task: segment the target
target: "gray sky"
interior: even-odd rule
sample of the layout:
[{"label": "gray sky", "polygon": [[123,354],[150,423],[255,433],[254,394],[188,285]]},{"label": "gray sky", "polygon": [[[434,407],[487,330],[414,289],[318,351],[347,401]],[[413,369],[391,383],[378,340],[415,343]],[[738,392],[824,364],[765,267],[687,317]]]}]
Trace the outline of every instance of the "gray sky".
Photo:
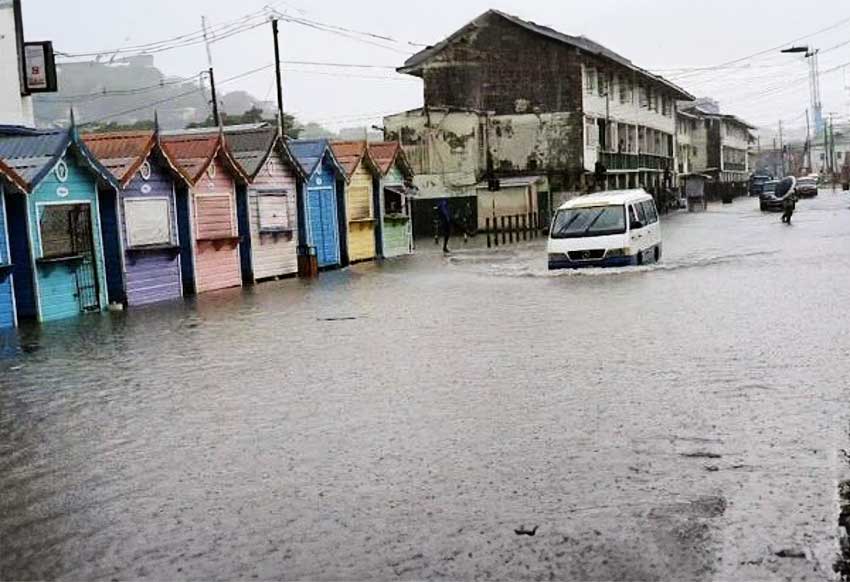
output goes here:
[{"label": "gray sky", "polygon": [[[724,112],[737,114],[762,127],[762,136],[771,136],[780,117],[791,130],[805,128],[804,112],[810,100],[804,60],[773,52],[718,71],[675,70],[716,65],[766,50],[850,18],[850,4],[845,0],[716,0],[700,2],[673,0],[437,0],[426,3],[406,3],[395,0],[340,1],[274,0],[211,1],[207,0],[83,0],[74,3],[55,0],[23,0],[27,40],[53,40],[57,50],[69,53],[98,51],[151,42],[197,31],[204,13],[213,25],[230,21],[273,4],[293,16],[391,37],[398,43],[374,40],[386,49],[288,22],[282,25],[283,59],[396,66],[418,48],[407,43],[434,44],[491,6],[574,35],[585,35],[615,50],[638,65],[663,74],[696,95],[717,97]],[[338,69],[292,64],[285,73],[285,107],[305,121],[317,121],[334,128],[378,123],[382,115],[422,105],[422,84],[416,79],[398,75],[390,69]],[[836,69],[822,77],[824,111],[850,116],[849,69],[839,65],[850,64],[850,20],[839,27],[803,41],[829,51],[821,56],[821,70]],[[213,49],[217,79],[225,79],[273,62],[270,27],[263,26],[215,43]],[[155,63],[168,74],[191,76],[207,66],[204,48],[200,45],[158,54]],[[226,90],[242,88],[261,98],[274,99],[272,69],[223,85]]]}]

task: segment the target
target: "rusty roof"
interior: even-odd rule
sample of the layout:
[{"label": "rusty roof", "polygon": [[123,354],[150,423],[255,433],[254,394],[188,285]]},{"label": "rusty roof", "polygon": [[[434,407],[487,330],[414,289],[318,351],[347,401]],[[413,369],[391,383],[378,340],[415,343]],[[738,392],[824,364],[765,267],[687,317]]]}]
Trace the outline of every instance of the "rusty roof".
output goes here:
[{"label": "rusty roof", "polygon": [[359,166],[361,162],[365,162],[372,172],[380,172],[380,170],[370,156],[366,141],[331,141],[331,147],[335,156],[339,163],[344,169],[347,176],[350,179]]},{"label": "rusty roof", "polygon": [[368,143],[369,154],[382,176],[386,176],[390,171],[395,163],[399,163],[402,168],[402,172],[407,177],[411,177],[413,173],[400,142],[396,141],[394,142],[378,142]]},{"label": "rusty roof", "polygon": [[216,133],[181,133],[167,132],[161,136],[161,145],[164,152],[190,184],[196,184],[213,162],[217,155],[221,155],[224,162],[235,178],[247,182],[248,178],[224,146],[224,138],[220,131],[212,130]]},{"label": "rusty roof", "polygon": [[681,87],[662,77],[637,66],[631,61],[606,47],[584,36],[574,36],[565,34],[546,26],[535,23],[495,9],[491,9],[476,18],[457,31],[435,45],[426,48],[410,57],[397,71],[401,73],[410,74],[416,76],[423,76],[422,69],[425,64],[440,53],[450,45],[460,40],[463,35],[470,31],[483,26],[486,20],[495,17],[503,19],[532,33],[577,49],[585,53],[606,59],[655,81],[676,93],[679,99],[692,101],[696,98]]},{"label": "rusty roof", "polygon": [[6,164],[0,158],[0,177],[4,178],[12,184],[18,189],[24,192],[28,190],[28,184],[16,171]]},{"label": "rusty roof", "polygon": [[140,131],[136,132],[113,132],[93,134],[85,134],[81,137],[89,149],[122,185],[126,186],[150,154],[156,145],[156,134],[152,131]]}]

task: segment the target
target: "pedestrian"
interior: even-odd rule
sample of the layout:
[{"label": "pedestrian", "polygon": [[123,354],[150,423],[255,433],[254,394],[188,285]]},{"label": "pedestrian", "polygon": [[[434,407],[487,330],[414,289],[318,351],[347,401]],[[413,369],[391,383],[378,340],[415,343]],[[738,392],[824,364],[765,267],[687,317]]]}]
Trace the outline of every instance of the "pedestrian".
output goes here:
[{"label": "pedestrian", "polygon": [[789,225],[791,224],[792,217],[794,213],[796,205],[796,198],[794,193],[789,193],[784,197],[783,202],[783,209],[782,222]]},{"label": "pedestrian", "polygon": [[440,229],[443,239],[443,252],[447,254],[451,252],[448,247],[448,243],[451,233],[451,226],[452,222],[448,202],[447,200],[441,200],[436,207],[437,213],[437,218],[439,222]]}]

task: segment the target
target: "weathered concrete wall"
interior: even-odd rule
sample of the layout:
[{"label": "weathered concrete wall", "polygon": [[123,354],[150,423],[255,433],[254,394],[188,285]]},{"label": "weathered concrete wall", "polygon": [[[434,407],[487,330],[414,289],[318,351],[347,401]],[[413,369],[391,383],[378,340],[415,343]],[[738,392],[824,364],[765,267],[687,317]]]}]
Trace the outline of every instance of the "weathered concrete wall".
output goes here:
[{"label": "weathered concrete wall", "polygon": [[496,116],[491,119],[488,130],[488,140],[495,173],[501,175],[556,172],[580,168],[582,120],[581,115],[568,113],[555,113],[553,114],[527,114]]},{"label": "weathered concrete wall", "polygon": [[480,26],[469,30],[426,65],[423,74],[425,85],[425,105],[430,106],[443,106],[491,111],[497,115],[520,113],[581,111],[581,67],[577,53],[564,45],[532,33],[493,14],[480,21]]},{"label": "weathered concrete wall", "polygon": [[387,140],[400,140],[415,174],[414,183],[420,190],[420,196],[427,198],[435,198],[449,196],[473,196],[478,182],[486,167],[485,139],[481,116],[476,112],[437,110],[414,110],[413,111],[387,117],[384,121]]}]

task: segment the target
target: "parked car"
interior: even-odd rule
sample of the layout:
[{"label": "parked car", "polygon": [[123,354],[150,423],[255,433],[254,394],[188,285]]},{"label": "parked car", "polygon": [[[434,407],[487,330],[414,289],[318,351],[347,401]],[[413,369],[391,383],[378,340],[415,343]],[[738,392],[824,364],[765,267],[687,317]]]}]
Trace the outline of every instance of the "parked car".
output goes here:
[{"label": "parked car", "polygon": [[774,196],[776,189],[779,184],[779,180],[771,180],[762,184],[761,191],[759,195],[761,211],[782,211],[782,201]]},{"label": "parked car", "polygon": [[748,189],[750,196],[757,196],[761,195],[764,186],[767,182],[771,181],[771,177],[764,175],[754,175],[750,177]]},{"label": "parked car", "polygon": [[796,189],[796,195],[801,198],[809,198],[818,196],[818,182],[816,177],[807,177],[798,179]]},{"label": "parked car", "polygon": [[784,209],[784,203],[786,196],[795,196],[796,178],[789,177],[782,180],[772,180],[764,184],[763,191],[760,197],[760,207],[761,211],[772,212],[782,212]]}]

